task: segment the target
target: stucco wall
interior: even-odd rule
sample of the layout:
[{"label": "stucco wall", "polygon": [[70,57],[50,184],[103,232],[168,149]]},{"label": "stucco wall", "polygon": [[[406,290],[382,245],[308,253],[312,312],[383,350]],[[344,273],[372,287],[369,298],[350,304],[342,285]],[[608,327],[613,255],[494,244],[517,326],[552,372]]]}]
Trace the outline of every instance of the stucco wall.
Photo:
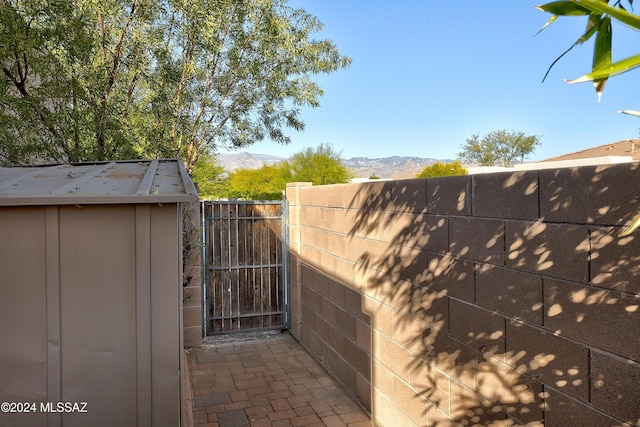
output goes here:
[{"label": "stucco wall", "polygon": [[640,231],[622,239],[616,235],[640,207],[638,188],[640,170],[638,164],[620,165],[315,187],[305,184],[291,184],[286,192],[290,203],[292,333],[341,380],[370,412],[377,425],[450,425],[451,419],[464,424],[506,425],[508,419],[518,424],[559,426],[576,425],[640,425],[640,307]]}]

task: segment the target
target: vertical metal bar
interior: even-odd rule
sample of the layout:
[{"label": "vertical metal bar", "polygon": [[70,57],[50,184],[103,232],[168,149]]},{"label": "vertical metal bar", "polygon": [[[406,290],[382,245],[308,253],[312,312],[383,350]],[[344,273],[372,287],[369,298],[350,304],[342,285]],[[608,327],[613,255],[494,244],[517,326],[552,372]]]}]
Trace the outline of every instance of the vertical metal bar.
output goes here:
[{"label": "vertical metal bar", "polygon": [[256,307],[258,301],[255,297],[256,289],[256,263],[257,255],[255,242],[256,236],[256,232],[255,209],[252,209],[251,221],[252,225],[251,247],[252,259],[253,264],[251,269],[252,273],[252,289],[254,293],[254,312],[258,311]]},{"label": "vertical metal bar", "polygon": [[[271,266],[272,262],[271,257],[272,256],[271,251],[270,243],[271,233],[271,219],[265,219],[264,224],[265,222],[266,240],[267,264],[267,269],[266,284],[268,291],[268,308],[269,312],[273,312],[272,294],[271,281]],[[271,314],[268,318],[268,322],[269,326],[273,326],[272,321],[272,317]]]},{"label": "vertical metal bar", "polygon": [[290,288],[289,255],[289,204],[287,199],[282,199],[281,218],[281,229],[282,255],[283,305],[283,328],[288,330],[291,326],[290,321]]},{"label": "vertical metal bar", "polygon": [[202,244],[201,251],[201,294],[202,308],[201,306],[202,314],[202,336],[205,337],[208,335],[208,326],[209,300],[208,296],[209,278],[209,264],[207,259],[209,245],[208,240],[208,222],[205,217],[206,211],[206,201],[202,201],[200,204],[200,220],[201,240]]},{"label": "vertical metal bar", "polygon": [[227,208],[227,247],[227,278],[229,310],[229,327],[233,326],[233,308],[232,304],[233,300],[232,291],[232,280],[230,265],[231,267],[231,247],[230,243],[231,235],[231,205],[228,205]]},{"label": "vertical metal bar", "polygon": [[237,316],[238,314],[237,328],[240,329],[242,328],[241,321],[241,315],[243,314],[241,311],[241,299],[239,274],[239,251],[238,247],[239,243],[239,233],[238,229],[239,225],[239,219],[240,209],[239,204],[236,204],[235,217],[234,221],[235,225],[234,229],[235,235],[235,249],[236,255],[234,261],[234,273],[232,276],[235,282],[237,298]]}]

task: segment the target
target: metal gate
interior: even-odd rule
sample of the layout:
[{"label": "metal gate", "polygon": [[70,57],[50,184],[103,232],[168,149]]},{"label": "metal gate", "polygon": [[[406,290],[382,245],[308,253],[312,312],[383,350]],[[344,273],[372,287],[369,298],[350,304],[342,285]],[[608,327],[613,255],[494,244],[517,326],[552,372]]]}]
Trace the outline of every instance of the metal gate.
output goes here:
[{"label": "metal gate", "polygon": [[202,204],[202,213],[205,248],[204,253],[204,265],[206,273],[204,327],[205,335],[260,329],[289,329],[289,311],[288,255],[287,200],[277,201],[207,201]]}]

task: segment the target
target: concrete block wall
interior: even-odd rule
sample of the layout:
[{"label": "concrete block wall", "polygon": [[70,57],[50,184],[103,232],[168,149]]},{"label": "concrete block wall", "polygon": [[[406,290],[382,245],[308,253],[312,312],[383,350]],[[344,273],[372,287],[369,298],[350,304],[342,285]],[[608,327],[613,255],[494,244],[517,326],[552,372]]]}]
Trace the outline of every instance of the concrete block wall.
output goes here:
[{"label": "concrete block wall", "polygon": [[202,343],[203,327],[202,314],[202,264],[201,221],[200,202],[183,205],[183,264],[183,347],[200,347]]},{"label": "concrete block wall", "polygon": [[381,426],[518,425],[565,425],[640,426],[640,247],[640,231],[623,238],[616,236],[640,208],[640,166],[630,164],[314,187],[307,184],[291,184],[286,191],[290,204],[292,333],[315,355],[370,412],[374,423]]}]

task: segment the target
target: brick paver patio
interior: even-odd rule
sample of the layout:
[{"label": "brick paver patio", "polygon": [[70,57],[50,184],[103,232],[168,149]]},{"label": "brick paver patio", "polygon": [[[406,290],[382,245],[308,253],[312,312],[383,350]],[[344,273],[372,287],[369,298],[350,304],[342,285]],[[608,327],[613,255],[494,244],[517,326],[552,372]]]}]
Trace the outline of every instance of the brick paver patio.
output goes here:
[{"label": "brick paver patio", "polygon": [[268,332],[212,337],[200,348],[194,348],[187,354],[193,393],[193,415],[194,425],[215,427],[272,426],[333,426],[368,427],[372,425],[369,417],[324,369],[289,333]]}]

